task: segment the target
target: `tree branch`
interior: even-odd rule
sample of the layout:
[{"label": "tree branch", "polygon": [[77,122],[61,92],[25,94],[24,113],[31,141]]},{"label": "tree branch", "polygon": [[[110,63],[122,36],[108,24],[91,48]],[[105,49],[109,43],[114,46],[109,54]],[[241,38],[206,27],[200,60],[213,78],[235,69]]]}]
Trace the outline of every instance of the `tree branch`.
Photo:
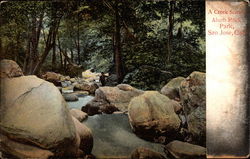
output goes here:
[{"label": "tree branch", "polygon": [[[126,31],[129,35],[129,37],[132,37],[134,41],[139,42],[138,40],[128,28],[128,27],[125,21],[121,15],[121,14],[118,10],[118,14],[123,24],[122,26],[124,27]],[[103,1],[103,3],[111,10],[115,13],[115,10],[112,5],[107,2],[104,0]]]}]

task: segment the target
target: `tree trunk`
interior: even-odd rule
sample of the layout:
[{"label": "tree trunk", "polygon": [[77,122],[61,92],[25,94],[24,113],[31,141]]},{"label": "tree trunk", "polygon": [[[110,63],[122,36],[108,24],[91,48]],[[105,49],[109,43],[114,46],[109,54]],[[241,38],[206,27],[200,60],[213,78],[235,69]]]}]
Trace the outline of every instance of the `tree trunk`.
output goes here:
[{"label": "tree trunk", "polygon": [[74,63],[72,63],[72,59],[68,57],[67,52],[67,50],[65,50],[65,51],[61,53],[64,55],[64,59],[71,65],[74,65]]},{"label": "tree trunk", "polygon": [[[77,29],[77,46],[78,60],[78,64],[79,66],[81,62],[80,53],[80,27],[79,20],[80,14],[78,13]],[[80,5],[80,1],[78,1],[78,8]]]},{"label": "tree trunk", "polygon": [[[0,59],[3,59],[4,57],[3,46],[2,42],[2,38],[0,38]],[[3,26],[2,21],[2,17],[0,17],[0,26]]]},{"label": "tree trunk", "polygon": [[167,48],[167,53],[166,64],[170,62],[170,58],[172,54],[172,48],[173,34],[174,18],[174,2],[173,0],[169,2],[170,4],[170,11],[168,20],[169,24],[168,33]]},{"label": "tree trunk", "polygon": [[38,57],[38,47],[40,36],[42,25],[42,24],[44,13],[41,13],[39,17],[39,19],[38,21],[36,16],[35,14],[32,20],[32,28],[31,37],[30,54],[28,66],[27,74],[32,74],[35,63]]},{"label": "tree trunk", "polygon": [[[0,59],[3,59],[3,54],[4,56],[3,51],[2,38],[0,38]],[[0,19],[1,19],[1,18],[0,17]],[[0,22],[0,24],[1,24],[1,23]]]},{"label": "tree trunk", "polygon": [[79,35],[77,32],[77,39],[73,40],[75,41],[75,45],[77,49],[77,61],[76,61],[79,66],[81,60],[80,59],[80,46],[79,39]]},{"label": "tree trunk", "polygon": [[36,36],[37,38],[36,32],[37,34],[36,29],[36,24],[37,22],[35,14],[32,19],[31,29],[32,31],[31,30],[30,43],[30,47],[29,56],[27,68],[27,74],[30,75],[32,71],[34,63],[35,58],[35,54],[34,56],[36,49],[35,50],[36,43],[35,45],[36,41]]},{"label": "tree trunk", "polygon": [[[65,65],[64,66],[64,70],[66,68],[66,64],[67,62],[72,65],[74,64],[72,61],[72,56],[70,59],[67,54],[67,49],[64,50],[64,52],[61,48],[60,42],[58,37],[58,47],[60,52],[61,60],[61,66]],[[64,63],[63,65],[63,61],[62,54],[64,57]],[[71,57],[73,52],[72,49],[71,51],[70,49],[71,53]]]},{"label": "tree trunk", "polygon": [[42,65],[44,62],[50,51],[53,47],[55,44],[54,45],[56,36],[58,30],[59,24],[55,24],[55,27],[54,25],[50,28],[49,33],[46,44],[45,49],[40,59],[37,63],[33,71],[33,74],[37,75],[40,70]]},{"label": "tree trunk", "polygon": [[15,54],[14,60],[17,62],[19,61],[19,56],[20,42],[20,37],[21,33],[19,31],[16,37],[16,41]]},{"label": "tree trunk", "polygon": [[30,38],[28,38],[26,52],[25,53],[25,57],[23,67],[23,71],[25,75],[28,74],[28,63],[30,56],[30,45],[31,41],[30,43]]},{"label": "tree trunk", "polygon": [[64,69],[63,68],[63,62],[62,51],[60,42],[59,37],[57,38],[58,42],[58,46],[60,58],[60,70]]},{"label": "tree trunk", "polygon": [[56,67],[56,42],[54,42],[53,50],[52,55],[52,70],[55,71]]},{"label": "tree trunk", "polygon": [[115,61],[115,51],[116,47],[114,46],[116,45],[115,42],[116,44],[115,39],[115,33],[113,33],[112,36],[112,46],[114,54],[113,55],[113,64],[117,63]]},{"label": "tree trunk", "polygon": [[52,8],[52,23],[49,29],[49,32],[46,41],[45,48],[43,53],[37,62],[33,70],[32,74],[33,74],[37,75],[39,72],[46,58],[53,47],[55,45],[56,39],[57,34],[60,22],[62,15],[61,16],[57,16],[57,10],[56,5],[57,7],[57,2],[52,3],[53,7]]},{"label": "tree trunk", "polygon": [[121,29],[119,13],[118,8],[119,10],[118,5],[118,0],[115,0],[115,64],[117,79],[118,79],[118,83],[121,83],[123,79],[123,70],[122,63],[121,46],[121,38],[120,29]]},{"label": "tree trunk", "polygon": [[79,21],[78,19],[78,24],[77,37],[77,46],[78,60],[78,64],[79,66],[81,61],[80,54],[80,39],[79,35],[80,37],[79,28]]},{"label": "tree trunk", "polygon": [[[64,73],[66,73],[67,65],[67,58],[64,56],[64,69]],[[67,54],[67,49],[64,50],[66,51],[62,52],[63,54],[64,55],[64,52]]]},{"label": "tree trunk", "polygon": [[71,55],[71,62],[74,63],[74,56],[73,51],[74,50],[70,49]]}]

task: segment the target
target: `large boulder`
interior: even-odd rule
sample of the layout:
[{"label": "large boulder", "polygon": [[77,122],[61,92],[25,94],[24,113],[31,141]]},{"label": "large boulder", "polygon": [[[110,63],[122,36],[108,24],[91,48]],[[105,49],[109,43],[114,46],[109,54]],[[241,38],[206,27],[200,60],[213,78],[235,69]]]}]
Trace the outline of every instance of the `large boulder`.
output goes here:
[{"label": "large boulder", "polygon": [[129,85],[125,84],[120,84],[115,87],[110,87],[104,86],[106,87],[101,87],[95,91],[95,98],[91,101],[85,106],[84,110],[88,109],[89,110],[95,110],[100,113],[102,112],[107,113],[109,114],[114,112],[115,111],[127,111],[129,103],[132,98],[142,94],[144,92]]},{"label": "large boulder", "polygon": [[[42,149],[42,148],[37,147],[26,144],[23,144],[12,140],[5,136],[0,134],[0,144],[1,150],[6,156],[2,158],[16,158],[14,157],[23,158],[37,158],[46,159],[51,157],[55,155],[51,152],[52,151]],[[1,159],[1,155],[0,157]]]},{"label": "large boulder", "polygon": [[81,122],[87,118],[88,116],[86,113],[78,109],[71,109],[70,112],[72,116]]},{"label": "large boulder", "polygon": [[192,72],[187,78],[181,82],[180,91],[181,102],[184,107],[185,112],[186,114],[190,114],[192,111],[198,107],[203,107],[205,110],[206,104],[206,78],[205,73],[199,72]]},{"label": "large boulder", "polygon": [[91,153],[93,146],[93,136],[91,130],[86,126],[82,123],[80,123],[74,116],[73,119],[76,129],[77,135],[78,136],[80,140],[79,149],[83,151],[85,155],[87,154],[91,154]]},{"label": "large boulder", "polygon": [[95,98],[96,98],[98,102],[99,99],[105,101],[111,105],[115,106],[118,110],[123,111],[127,111],[129,103],[133,97],[135,97],[140,95],[144,92],[126,84],[120,84],[115,87],[103,87],[99,88],[96,92]]},{"label": "large boulder", "polygon": [[161,154],[157,152],[155,152],[147,148],[139,147],[141,148],[138,148],[132,152],[131,157],[131,159],[165,159],[165,157]]},{"label": "large boulder", "polygon": [[23,73],[21,69],[17,63],[15,61],[9,60],[3,59],[5,60],[1,60],[0,63],[0,78],[4,78],[8,77],[9,78],[23,76]]},{"label": "large boulder", "polygon": [[[24,144],[32,145],[45,150],[49,150],[57,156],[74,156],[77,147],[75,147],[76,131],[73,121],[68,109],[65,101],[57,88],[52,84],[36,77],[37,76],[23,76],[15,78],[7,78],[1,79],[1,88],[1,92],[0,109],[0,114],[1,118],[0,123],[0,131],[11,140],[17,141]],[[73,145],[69,148],[67,145]]]},{"label": "large boulder", "polygon": [[166,137],[166,141],[173,140],[171,139],[175,138],[176,131],[177,133],[181,122],[174,110],[174,106],[176,102],[171,100],[167,97],[163,95],[156,91],[146,91],[145,93],[139,96],[132,99],[129,105],[128,112],[129,120],[134,132],[139,136],[146,139],[157,141],[157,138],[161,136],[165,136]]},{"label": "large boulder", "polygon": [[46,72],[46,73],[42,75],[42,77],[43,79],[52,83],[57,86],[61,86],[61,80],[63,77],[61,74],[53,72]]},{"label": "large boulder", "polygon": [[186,142],[183,142],[175,140],[168,144],[167,144],[165,148],[169,156],[173,156],[175,158],[185,159],[189,159],[200,158],[198,159],[206,158],[206,148],[196,145],[190,144]]},{"label": "large boulder", "polygon": [[183,109],[187,118],[188,130],[191,135],[192,139],[192,141],[190,142],[201,145],[205,145],[206,123],[206,77],[205,73],[199,72],[192,72],[186,79],[181,82],[180,90],[180,94],[181,102],[183,106]]},{"label": "large boulder", "polygon": [[171,99],[178,99],[176,100],[180,99],[179,89],[182,81],[186,79],[183,77],[177,77],[171,80],[161,89],[161,93],[164,95],[168,96]]},{"label": "large boulder", "polygon": [[172,74],[171,73],[160,69],[156,67],[145,65],[144,65],[127,74],[124,78],[123,83],[125,83],[137,88],[145,90],[157,90],[161,88],[161,85],[165,84],[166,82],[167,81],[172,78]]},{"label": "large boulder", "polygon": [[87,82],[80,84],[76,84],[74,87],[74,91],[87,91],[91,94],[94,94],[96,90],[97,88],[98,90],[98,85],[94,83],[85,83]]},{"label": "large boulder", "polygon": [[206,112],[204,108],[203,107],[199,107],[196,109],[188,115],[188,130],[191,135],[192,139],[190,142],[201,145],[206,145]]}]

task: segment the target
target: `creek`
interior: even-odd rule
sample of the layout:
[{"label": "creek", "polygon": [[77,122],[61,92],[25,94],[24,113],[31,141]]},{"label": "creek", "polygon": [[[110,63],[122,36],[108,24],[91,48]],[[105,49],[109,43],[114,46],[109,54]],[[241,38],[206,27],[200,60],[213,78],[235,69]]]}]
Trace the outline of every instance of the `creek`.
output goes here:
[{"label": "creek", "polygon": [[[94,144],[92,152],[93,156],[94,155],[99,159],[110,159],[114,158],[118,159],[123,158],[130,158],[130,154],[138,147],[143,147],[148,148],[157,152],[164,154],[163,149],[163,145],[146,141],[138,137],[133,133],[129,123],[128,116],[127,114],[121,114],[102,114],[98,115],[90,116],[85,120],[83,122],[86,126],[90,128],[92,132],[94,140]],[[70,109],[74,108],[79,109],[93,99],[93,96],[85,96],[79,97],[79,100],[75,102],[67,102]]]}]

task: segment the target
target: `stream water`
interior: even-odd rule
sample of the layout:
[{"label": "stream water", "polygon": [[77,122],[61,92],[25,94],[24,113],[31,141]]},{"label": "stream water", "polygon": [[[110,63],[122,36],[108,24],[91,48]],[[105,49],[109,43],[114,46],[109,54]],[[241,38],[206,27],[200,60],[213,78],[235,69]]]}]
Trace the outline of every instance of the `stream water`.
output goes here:
[{"label": "stream water", "polygon": [[89,101],[90,101],[95,97],[91,96],[87,95],[88,96],[78,97],[78,101],[72,102],[67,102],[70,109],[74,108],[77,109],[81,109],[81,107],[86,105]]},{"label": "stream water", "polygon": [[[144,140],[138,137],[133,133],[129,123],[127,114],[104,114],[100,115],[89,116],[83,123],[91,129],[93,135],[94,141],[94,146],[92,152],[98,159],[111,159],[130,158],[130,155],[136,148],[141,147],[149,148],[150,149],[163,154],[163,145],[150,142]],[[82,97],[79,97],[79,100],[75,102],[68,102],[69,108],[72,109],[72,108],[81,109],[82,106],[87,105],[85,104],[94,98],[91,96],[86,96]]]}]

